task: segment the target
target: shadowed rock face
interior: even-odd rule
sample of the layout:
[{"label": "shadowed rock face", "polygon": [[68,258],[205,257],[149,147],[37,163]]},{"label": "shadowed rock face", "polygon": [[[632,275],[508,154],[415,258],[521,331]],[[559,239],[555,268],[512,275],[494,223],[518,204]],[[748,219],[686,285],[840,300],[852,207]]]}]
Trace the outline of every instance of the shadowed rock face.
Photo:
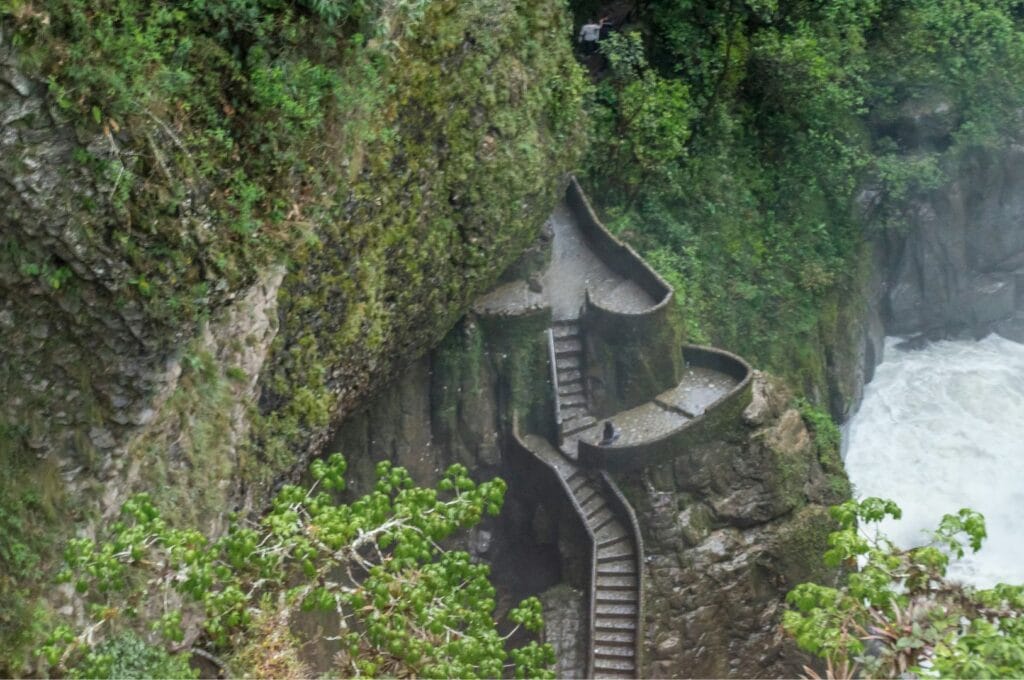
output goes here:
[{"label": "shadowed rock face", "polygon": [[910,229],[906,237],[891,236],[886,244],[888,290],[885,298],[887,332],[898,335],[924,333],[933,336],[981,336],[995,329],[1015,339],[1024,340],[1024,334],[1012,330],[1020,327],[1024,287],[1024,146],[1014,145],[1000,152],[978,151],[968,155],[953,170],[951,183],[911,202],[905,214]]}]

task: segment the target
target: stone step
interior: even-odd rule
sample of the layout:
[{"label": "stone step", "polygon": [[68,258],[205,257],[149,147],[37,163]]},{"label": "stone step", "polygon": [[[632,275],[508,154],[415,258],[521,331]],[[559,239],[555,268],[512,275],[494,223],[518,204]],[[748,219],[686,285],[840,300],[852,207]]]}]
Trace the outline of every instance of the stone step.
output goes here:
[{"label": "stone step", "polygon": [[591,427],[597,422],[595,418],[589,415],[578,416],[570,419],[566,419],[563,413],[562,430],[563,436],[567,436],[587,429]]},{"label": "stone step", "polygon": [[580,379],[572,382],[559,382],[558,392],[560,397],[566,397],[577,394],[580,394],[584,392],[584,385]]},{"label": "stone step", "polygon": [[574,491],[574,493],[581,508],[594,499],[600,497],[600,492],[598,488],[589,484],[584,484]]},{"label": "stone step", "polygon": [[635,576],[631,574],[627,575],[618,574],[614,575],[602,575],[598,574],[596,581],[596,585],[598,589],[609,590],[626,590],[635,591],[637,588],[637,582]]},{"label": "stone step", "polygon": [[636,623],[635,619],[630,619],[595,616],[595,631],[603,634],[606,632],[617,632],[629,631],[629,635],[635,635]]},{"label": "stone step", "polygon": [[611,603],[623,602],[632,603],[637,601],[637,594],[635,589],[627,590],[614,590],[597,588],[595,601]]},{"label": "stone step", "polygon": [[[578,405],[567,406],[563,405],[560,411],[562,418],[563,424],[570,420],[588,415],[585,407]],[[563,435],[567,434],[563,428]]]},{"label": "stone step", "polygon": [[556,358],[556,367],[558,371],[579,370],[581,365],[581,356],[578,352],[573,354],[557,355]]},{"label": "stone step", "polygon": [[613,514],[611,514],[605,519],[604,519],[599,522],[589,523],[591,530],[595,535],[604,528],[614,523],[619,526],[621,526]]},{"label": "stone step", "polygon": [[586,396],[581,392],[578,393],[559,398],[562,409],[578,407],[586,408]]},{"label": "stone step", "polygon": [[553,336],[557,339],[569,336],[579,336],[581,330],[579,324],[576,322],[555,322],[552,327]]},{"label": "stone step", "polygon": [[556,357],[563,355],[580,354],[583,348],[581,339],[578,337],[564,337],[555,340],[554,345]]},{"label": "stone step", "polygon": [[602,528],[600,531],[595,530],[595,539],[599,542],[611,539],[627,532],[624,525],[616,519],[617,520]]},{"label": "stone step", "polygon": [[630,541],[630,537],[624,530],[622,533],[616,536],[598,541],[598,549],[607,548],[621,543]]},{"label": "stone step", "polygon": [[593,489],[593,485],[585,474],[580,471],[577,471],[565,481],[574,495],[579,495],[579,493],[589,487]]},{"label": "stone step", "polygon": [[594,643],[604,645],[635,645],[635,640],[634,629],[623,629],[599,630],[595,629]]},{"label": "stone step", "polygon": [[635,603],[595,603],[595,614],[610,618],[626,618],[635,619],[638,611]]},{"label": "stone step", "polygon": [[589,517],[591,513],[595,513],[599,511],[601,507],[608,505],[604,498],[599,494],[597,494],[588,499],[587,503],[580,503],[580,506],[585,515]]},{"label": "stone step", "polygon": [[605,645],[594,645],[594,653],[595,657],[610,658],[633,658],[635,655],[635,651],[631,646]]},{"label": "stone step", "polygon": [[622,551],[621,548],[619,552],[611,552],[603,555],[599,554],[597,561],[599,565],[634,559],[635,555],[631,549],[627,551]]},{"label": "stone step", "polygon": [[598,505],[586,512],[586,522],[592,527],[599,524],[609,517],[614,518],[613,512],[603,501]]},{"label": "stone step", "polygon": [[606,670],[624,672],[631,672],[635,670],[634,658],[613,658],[601,657],[600,664],[595,657],[595,676],[600,671]]},{"label": "stone step", "polygon": [[557,368],[557,361],[556,363],[556,367],[558,371],[558,378],[560,386],[563,384],[578,382],[582,383],[582,375],[581,371],[575,368],[569,368],[565,369]]},{"label": "stone step", "polygon": [[572,461],[578,460],[578,441],[574,439],[566,439],[560,447],[559,449],[566,458]]},{"label": "stone step", "polygon": [[607,575],[621,576],[624,575],[636,575],[636,569],[635,558],[628,561],[601,563],[598,565],[597,572],[598,576]]}]

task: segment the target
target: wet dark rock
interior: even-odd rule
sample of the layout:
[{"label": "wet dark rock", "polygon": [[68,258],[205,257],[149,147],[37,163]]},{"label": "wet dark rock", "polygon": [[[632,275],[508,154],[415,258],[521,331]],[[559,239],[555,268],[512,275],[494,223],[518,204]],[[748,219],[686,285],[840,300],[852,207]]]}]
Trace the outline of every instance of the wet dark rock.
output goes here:
[{"label": "wet dark rock", "polygon": [[1020,343],[1024,343],[1024,312],[1016,312],[1014,315],[1006,319],[1001,320],[993,326],[995,332],[1007,339]]},{"label": "wet dark rock", "polygon": [[825,505],[841,500],[819,460],[814,442],[798,411],[788,407],[789,393],[770,376],[758,372],[753,389],[755,398],[742,423],[710,440],[686,448],[672,463],[617,478],[636,510],[644,539],[645,560],[646,656],[642,677],[797,677],[808,660],[780,628],[785,594],[794,584],[815,578],[828,583],[836,574],[822,565],[821,555],[827,548],[827,534],[834,528]]},{"label": "wet dark rock", "polygon": [[903,214],[909,229],[902,235],[890,234],[884,246],[887,257],[883,267],[887,288],[884,301],[886,328],[890,334],[905,335],[937,332],[949,337],[982,337],[1023,307],[1024,291],[1019,290],[1024,252],[1024,146],[1015,145],[1000,151],[979,150],[965,155],[949,171],[951,182],[911,201]]},{"label": "wet dark rock", "polygon": [[587,638],[586,623],[588,619],[584,592],[565,585],[560,585],[546,591],[539,596],[543,606],[543,615],[545,623],[544,639],[554,647],[557,659],[555,668],[556,678],[586,678],[587,648],[584,642]]}]

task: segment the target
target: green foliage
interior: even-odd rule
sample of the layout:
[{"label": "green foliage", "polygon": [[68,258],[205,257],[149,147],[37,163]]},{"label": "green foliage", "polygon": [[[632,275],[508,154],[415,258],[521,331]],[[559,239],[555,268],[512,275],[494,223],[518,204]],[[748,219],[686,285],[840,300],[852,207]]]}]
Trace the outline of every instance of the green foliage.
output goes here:
[{"label": "green foliage", "polygon": [[[920,0],[903,4],[863,0],[825,3],[731,2],[655,0],[637,8],[635,22],[601,43],[608,62],[589,105],[595,129],[586,162],[586,182],[610,226],[633,242],[678,289],[686,327],[694,338],[732,348],[812,393],[826,393],[824,347],[835,346],[844,330],[834,323],[836,305],[855,298],[861,273],[863,205],[857,203],[860,188],[868,187],[872,224],[902,229],[907,198],[942,185],[946,167],[968,148],[1004,144],[1017,136],[1024,93],[1016,84],[1024,67],[1024,23],[1019,2],[999,0]],[[930,116],[949,129],[944,139],[919,141],[906,134],[907,125]]]},{"label": "green foliage", "polygon": [[900,508],[891,501],[871,497],[862,501],[849,501],[830,510],[841,529],[829,536],[830,549],[824,555],[826,564],[856,566],[839,589],[811,583],[798,584],[787,597],[792,609],[784,614],[783,625],[802,648],[824,659],[830,667],[849,677],[858,672],[865,677],[899,677],[911,673],[921,676],[955,677],[1018,677],[1024,670],[1024,586],[999,585],[989,590],[973,590],[945,579],[950,560],[963,557],[966,548],[979,551],[986,534],[983,516],[969,509],[962,509],[955,515],[945,515],[928,545],[904,550],[865,526],[882,521],[885,517],[900,518]]},{"label": "green foliage", "polygon": [[46,624],[46,612],[37,603],[40,592],[36,578],[53,557],[53,542],[61,533],[54,525],[58,511],[63,511],[63,500],[57,471],[49,463],[37,461],[34,454],[18,446],[27,428],[0,422],[0,668],[20,669],[30,646]]},{"label": "green foliage", "polygon": [[812,430],[814,437],[819,458],[832,457],[838,456],[840,451],[841,435],[838,427],[828,413],[812,405],[805,399],[798,399],[796,405],[802,417]]},{"label": "green foliage", "polygon": [[413,36],[396,33],[402,56],[379,62],[359,91],[386,94],[387,103],[374,102],[370,120],[385,131],[351,155],[346,185],[335,194],[337,218],[319,223],[316,243],[298,250],[281,299],[283,323],[263,398],[266,416],[258,425],[260,457],[253,474],[286,465],[312,432],[325,425],[337,392],[370,379],[369,370],[389,367],[393,356],[407,357],[439,341],[470,302],[529,244],[557,197],[556,169],[570,169],[579,152],[579,114],[586,88],[568,42],[570,28],[560,3],[445,0],[428,4]]},{"label": "green foliage", "polygon": [[[348,676],[415,675],[422,677],[500,677],[510,662],[520,677],[554,677],[547,668],[554,661],[552,648],[534,641],[509,651],[494,622],[495,596],[486,565],[474,564],[467,553],[442,549],[440,543],[454,533],[500,511],[506,486],[499,478],[476,484],[462,465],[449,467],[436,489],[416,487],[405,470],[380,462],[374,491],[350,503],[340,503],[334,493],[343,489],[346,463],[339,453],[311,465],[314,482],[308,489],[287,485],[274,498],[272,509],[257,525],[235,520],[223,538],[212,542],[196,530],[170,527],[146,493],[127,501],[108,541],[74,538],[66,551],[67,567],[60,577],[89,599],[94,620],[77,632],[65,625],[57,627],[39,652],[55,670],[70,670],[83,676],[120,677],[121,669],[163,664],[169,674],[184,662],[121,632],[96,645],[91,642],[100,632],[117,631],[149,621],[154,638],[168,650],[183,638],[182,621],[186,615],[200,621],[208,643],[223,651],[245,650],[244,656],[255,664],[249,636],[259,629],[261,636],[287,635],[291,621],[300,611],[321,610],[337,614],[339,628],[328,633],[344,643],[337,670]],[[509,620],[529,631],[541,630],[540,603],[532,597],[510,612]]]},{"label": "green foliage", "polygon": [[799,410],[804,421],[809,427],[814,437],[818,460],[827,476],[830,496],[830,503],[851,497],[852,488],[841,457],[841,433],[835,422],[827,412],[813,405],[804,398],[796,399],[796,406]]},{"label": "green foliage", "polygon": [[[573,166],[582,147],[579,117],[586,84],[572,55],[568,15],[562,2],[421,0],[292,2],[277,0],[189,0],[177,3],[130,0],[0,0],[0,30],[14,45],[22,72],[48,85],[57,138],[77,140],[48,203],[59,208],[63,242],[76,244],[71,265],[51,253],[53,241],[32,237],[48,215],[20,200],[6,206],[0,242],[0,294],[13,300],[16,321],[32,319],[48,304],[47,342],[18,331],[0,373],[16,421],[74,406],[91,420],[78,435],[84,457],[95,455],[86,433],[114,415],[100,384],[134,394],[139,378],[115,367],[162,371],[163,357],[188,352],[178,387],[131,449],[148,488],[162,488],[161,507],[174,522],[200,522],[221,509],[226,489],[214,482],[235,475],[263,502],[277,479],[340,412],[410,359],[429,348],[532,238],[556,199],[559,177]],[[271,271],[269,263],[283,263],[289,271],[277,297],[281,327],[262,371],[260,404],[246,404],[248,381],[238,370],[210,368],[210,357],[188,349],[187,340]],[[0,160],[6,174],[17,176],[35,152],[27,147]],[[110,334],[109,318],[132,320],[100,347],[89,339]],[[65,434],[58,418],[41,425],[47,442]],[[248,442],[236,439],[239,417],[252,421]],[[39,527],[57,543],[62,533],[51,522]],[[34,373],[33,384],[51,384],[39,394],[21,383]],[[138,347],[141,355],[122,356],[110,348]],[[74,376],[59,368],[70,361],[82,369]],[[30,622],[32,616],[14,613],[9,620]],[[18,590],[32,590],[18,574]]]},{"label": "green foliage", "polygon": [[79,665],[69,671],[68,678],[108,678],[112,680],[146,678],[190,679],[198,677],[198,672],[190,667],[186,655],[172,655],[163,649],[149,644],[131,632],[124,632],[92,648],[83,658]]}]

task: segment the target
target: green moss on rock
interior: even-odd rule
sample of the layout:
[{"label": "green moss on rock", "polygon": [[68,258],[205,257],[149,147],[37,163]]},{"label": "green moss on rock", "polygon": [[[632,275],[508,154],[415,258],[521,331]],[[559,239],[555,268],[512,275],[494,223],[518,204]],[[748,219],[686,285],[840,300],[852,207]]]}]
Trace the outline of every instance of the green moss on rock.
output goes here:
[{"label": "green moss on rock", "polygon": [[557,198],[559,174],[572,166],[578,141],[577,117],[584,85],[569,48],[567,16],[556,2],[432,2],[415,35],[404,40],[401,55],[380,73],[378,87],[388,87],[390,105],[380,111],[390,131],[385,140],[365,146],[361,174],[336,199],[345,208],[337,222],[319,225],[316,242],[296,252],[283,296],[282,323],[271,368],[264,376],[260,449],[267,471],[291,465],[295,452],[320,439],[329,420],[352,405],[365,388],[439,340],[477,294],[482,293],[531,241]]}]

